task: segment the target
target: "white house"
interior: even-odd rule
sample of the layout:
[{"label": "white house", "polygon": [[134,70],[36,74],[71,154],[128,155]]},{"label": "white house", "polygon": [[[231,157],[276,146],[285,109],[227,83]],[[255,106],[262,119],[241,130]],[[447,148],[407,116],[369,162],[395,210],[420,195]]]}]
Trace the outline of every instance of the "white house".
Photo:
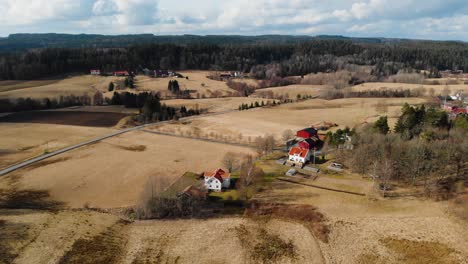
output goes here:
[{"label": "white house", "polygon": [[289,161],[293,163],[299,164],[303,164],[307,163],[310,159],[310,151],[307,149],[302,148],[298,147],[292,147],[289,152]]},{"label": "white house", "polygon": [[204,179],[205,187],[209,190],[220,192],[224,187],[225,189],[230,187],[231,183],[230,178],[230,174],[221,169],[217,169],[216,171],[212,172],[205,172],[203,176],[204,176]]},{"label": "white house", "polygon": [[93,75],[100,75],[101,73],[102,72],[98,69],[92,69],[91,71],[90,69],[90,74]]}]

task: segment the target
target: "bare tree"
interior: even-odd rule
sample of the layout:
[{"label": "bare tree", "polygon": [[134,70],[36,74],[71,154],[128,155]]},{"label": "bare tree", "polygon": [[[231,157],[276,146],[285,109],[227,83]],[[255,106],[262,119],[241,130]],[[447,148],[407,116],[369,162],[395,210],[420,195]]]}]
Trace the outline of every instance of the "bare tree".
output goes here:
[{"label": "bare tree", "polygon": [[286,129],[288,130],[283,131],[282,136],[283,141],[287,142],[288,141],[294,138],[294,134],[292,130],[290,129]]},{"label": "bare tree", "polygon": [[231,173],[233,169],[235,169],[238,165],[239,161],[239,157],[240,155],[233,152],[227,152],[224,156],[222,162],[224,167],[228,169],[230,173]]}]

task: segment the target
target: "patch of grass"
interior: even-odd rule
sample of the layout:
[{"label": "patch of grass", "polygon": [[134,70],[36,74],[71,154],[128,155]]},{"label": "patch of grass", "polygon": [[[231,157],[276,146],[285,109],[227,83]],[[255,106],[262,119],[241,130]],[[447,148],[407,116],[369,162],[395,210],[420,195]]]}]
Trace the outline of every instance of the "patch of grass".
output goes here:
[{"label": "patch of grass", "polygon": [[266,229],[262,228],[254,229],[249,228],[245,225],[241,225],[234,228],[237,237],[240,241],[242,246],[247,250],[254,263],[279,263],[286,258],[295,260],[297,257],[297,248],[291,240],[285,241],[278,236],[279,235],[269,233]]},{"label": "patch of grass", "polygon": [[305,225],[315,236],[324,242],[328,242],[329,227],[325,223],[325,216],[314,207],[310,205],[305,205],[272,203],[265,203],[253,202],[245,211],[245,215],[249,217],[257,217],[278,218],[298,222]]},{"label": "patch of grass", "polygon": [[132,146],[118,146],[118,148],[129,151],[137,152],[141,152],[145,151],[147,147],[143,145],[134,145]]},{"label": "patch of grass", "polygon": [[398,255],[398,263],[417,264],[424,264],[428,263],[435,264],[454,264],[459,263],[453,255],[456,251],[444,244],[438,242],[422,241],[415,241],[404,239],[399,239],[389,237],[382,239],[381,238],[380,242]]},{"label": "patch of grass", "polygon": [[128,222],[122,221],[119,222],[110,227],[102,233],[90,239],[80,239],[76,240],[72,247],[59,261],[60,264],[69,263],[83,264],[86,263],[117,263],[121,256],[123,250],[126,244],[126,239],[122,232]]},{"label": "patch of grass", "polygon": [[362,254],[358,257],[357,262],[357,263],[362,264],[374,264],[378,263],[382,264],[384,263],[388,263],[388,261],[376,254],[372,253],[368,253],[366,254]]},{"label": "patch of grass", "polygon": [[11,209],[26,209],[49,210],[58,210],[63,208],[63,203],[55,201],[49,199],[50,196],[48,191],[32,190],[22,190],[12,189],[10,190],[0,190],[0,208]]},{"label": "patch of grass", "polygon": [[29,235],[28,230],[29,226],[25,224],[15,223],[3,220],[0,220],[0,263],[13,263],[14,259],[19,255],[18,249],[15,249],[15,244],[20,244],[27,240]]},{"label": "patch of grass", "polygon": [[238,190],[232,189],[221,192],[211,192],[209,195],[212,197],[214,197],[224,201],[232,201],[239,200],[239,194]]},{"label": "patch of grass", "polygon": [[[44,167],[50,165],[66,161],[71,159],[71,157],[62,157],[64,158],[47,159],[30,165],[25,168],[29,170],[35,169],[40,167]],[[50,152],[46,150],[44,153],[45,154],[49,153]]]}]

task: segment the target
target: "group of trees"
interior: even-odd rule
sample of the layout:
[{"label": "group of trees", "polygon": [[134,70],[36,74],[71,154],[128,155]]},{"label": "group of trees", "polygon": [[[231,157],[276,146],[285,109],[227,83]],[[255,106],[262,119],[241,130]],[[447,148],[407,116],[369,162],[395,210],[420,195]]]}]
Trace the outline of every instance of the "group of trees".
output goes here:
[{"label": "group of trees", "polygon": [[[423,106],[417,107],[405,105],[395,127],[395,133],[389,133],[389,129],[387,117],[381,117],[370,127],[361,129],[353,135],[353,143],[355,147],[353,151],[342,150],[338,152],[338,159],[346,164],[353,170],[362,174],[368,174],[378,181],[382,190],[387,191],[392,181],[415,185],[423,185],[430,195],[434,194],[446,199],[457,187],[453,184],[460,180],[467,180],[464,171],[465,165],[468,161],[468,117],[461,115],[456,118],[454,122],[450,122],[445,112],[432,108],[427,109]],[[330,142],[336,141],[334,133],[332,138],[329,134]]]},{"label": "group of trees", "polygon": [[112,105],[123,105],[128,108],[140,108],[140,114],[138,118],[140,122],[159,121],[171,120],[171,119],[195,115],[199,115],[201,111],[192,109],[186,110],[188,109],[184,106],[179,107],[181,108],[171,107],[161,103],[159,96],[151,93],[145,92],[136,94],[128,92],[121,93],[115,92],[112,98],[108,103]]},{"label": "group of trees", "polygon": [[26,98],[19,98],[15,100],[5,99],[0,99],[0,113],[40,110],[54,109],[67,107],[74,106],[81,106],[94,104],[99,105],[103,103],[103,96],[101,92],[96,92],[92,99],[89,95],[75,96],[76,95],[61,96],[58,98],[46,98],[42,99]]},{"label": "group of trees", "polygon": [[[397,122],[395,128],[395,132],[401,134],[403,138],[410,139],[417,136],[432,137],[430,138],[445,136],[450,128],[450,124],[448,116],[446,112],[439,109],[431,108],[428,109],[423,105],[419,107],[415,107],[405,104],[402,109],[402,113]],[[433,129],[439,129],[436,131]]]},{"label": "group of trees", "polygon": [[72,72],[87,72],[94,67],[100,67],[109,71],[121,69],[136,69],[141,65],[147,65],[154,68],[169,69],[231,70],[244,72],[257,79],[272,79],[290,76],[299,76],[316,72],[328,72],[343,69],[348,65],[373,65],[372,75],[377,77],[388,76],[398,73],[401,69],[414,68],[413,69],[434,71],[448,69],[461,69],[468,73],[468,45],[464,43],[450,42],[408,41],[393,42],[389,44],[373,43],[359,43],[347,40],[327,39],[316,39],[300,43],[285,43],[277,44],[267,43],[218,45],[203,43],[192,43],[183,45],[171,44],[144,44],[121,48],[110,48],[106,49],[89,47],[79,48],[52,48],[40,49],[24,52],[14,52],[0,54],[0,79],[35,79],[48,76],[60,75]]},{"label": "group of trees", "polygon": [[273,103],[270,103],[270,101],[267,101],[266,105],[264,101],[261,101],[260,104],[257,100],[254,104],[253,101],[250,105],[246,103],[239,105],[238,109],[239,111],[246,110],[254,108],[263,107],[267,105],[275,104],[276,106],[276,102],[274,100]]}]

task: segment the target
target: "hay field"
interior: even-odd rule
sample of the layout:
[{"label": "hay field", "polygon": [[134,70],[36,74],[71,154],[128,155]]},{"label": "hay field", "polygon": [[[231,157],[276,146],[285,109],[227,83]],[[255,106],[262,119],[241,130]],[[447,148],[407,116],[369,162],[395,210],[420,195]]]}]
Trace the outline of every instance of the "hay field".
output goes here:
[{"label": "hay field", "polygon": [[188,77],[190,79],[180,78],[151,78],[147,76],[141,75],[136,76],[136,80],[135,84],[138,91],[151,91],[160,92],[163,97],[168,96],[172,96],[168,90],[168,82],[171,80],[177,80],[181,90],[190,90],[192,97],[200,96],[211,97],[218,97],[213,93],[218,93],[219,96],[227,96],[235,93],[236,92],[228,87],[225,82],[208,79],[207,76],[210,72],[206,71],[182,71],[181,73],[184,77]]},{"label": "hay field", "polygon": [[115,130],[109,128],[101,128],[63,125],[43,124],[17,123],[0,123],[0,168],[2,168],[39,155],[47,151],[53,151],[59,149],[104,135],[110,133]]},{"label": "hay field", "polygon": [[[372,83],[366,83],[355,86],[351,88],[356,91],[376,90],[385,89],[424,89],[424,93],[427,95],[431,95],[431,90],[433,89],[435,95],[441,95],[443,90],[445,89],[446,85],[431,85],[416,84],[394,83],[382,83],[378,82]],[[468,92],[468,84],[456,84],[454,85],[447,85],[449,89],[451,94],[455,94],[456,92],[461,91]]]},{"label": "hay field", "polygon": [[264,94],[271,93],[272,91],[275,96],[276,97],[281,96],[285,97],[286,95],[291,99],[296,99],[297,95],[300,94],[301,96],[308,95],[314,96],[318,95],[320,90],[328,87],[324,85],[302,85],[298,84],[300,85],[293,85],[277,87],[258,89],[255,92],[252,96],[255,97],[261,97],[263,93]]},{"label": "hay field", "polygon": [[209,113],[224,112],[222,111],[237,110],[240,104],[249,104],[263,101],[266,103],[274,100],[267,99],[248,97],[226,97],[224,98],[218,98],[196,99],[189,99],[191,100],[183,99],[179,99],[165,100],[161,102],[169,106],[174,106],[176,107],[185,106],[190,109],[200,109],[207,110]]},{"label": "hay field", "polygon": [[[362,179],[358,176],[347,175],[330,177],[322,175],[318,179],[318,184],[327,186],[326,182],[333,182],[335,186],[359,188],[370,196],[365,197],[333,192],[310,187],[281,182],[274,183],[272,189],[257,196],[258,200],[281,202],[291,204],[299,204],[312,205],[325,215],[331,228],[328,244],[320,243],[322,251],[329,263],[428,263],[428,255],[431,263],[465,263],[468,256],[468,223],[455,218],[447,213],[449,202],[438,202],[414,198],[382,199],[377,198],[371,194],[372,182]],[[313,180],[309,182],[316,184]]]},{"label": "hay field", "polygon": [[39,99],[48,97],[49,98],[58,98],[61,96],[71,95],[80,96],[87,94],[92,97],[97,90],[104,92],[107,91],[109,83],[115,81],[115,82],[122,79],[122,77],[115,77],[111,76],[109,77],[85,75],[80,75],[59,80],[47,81],[16,81],[12,83],[11,81],[0,82],[0,98],[16,99],[21,97],[25,98],[27,97]]},{"label": "hay field", "polygon": [[[251,149],[201,141],[156,135],[140,131],[121,135],[44,161],[18,171],[0,179],[0,184],[9,188],[16,187],[22,189],[36,189],[49,191],[52,199],[63,202],[72,207],[83,207],[86,203],[98,207],[122,207],[136,205],[150,178],[155,178],[156,184],[160,183],[162,188],[174,181],[187,171],[200,172],[207,170],[213,170],[222,166],[221,161],[226,152],[231,151],[238,153],[251,153]],[[16,179],[14,185],[9,182],[12,178]]]},{"label": "hay field", "polygon": [[[318,122],[323,121],[333,122],[343,128],[346,126],[353,127],[364,122],[373,122],[381,115],[387,114],[389,117],[389,126],[393,127],[400,112],[402,106],[406,101],[410,104],[420,104],[425,102],[425,99],[415,98],[390,98],[386,99],[382,98],[349,98],[327,101],[329,100],[316,99],[304,101],[299,103],[289,104],[268,108],[259,108],[246,111],[235,112],[214,116],[201,117],[191,122],[187,122],[175,124],[166,124],[153,128],[158,130],[182,133],[199,129],[203,134],[208,135],[210,134],[228,136],[234,138],[243,137],[243,141],[267,134],[272,134],[279,139],[283,131],[287,129],[298,130]],[[386,105],[388,113],[378,112],[378,104]]]},{"label": "hay field", "polygon": [[[274,220],[267,223],[253,221],[238,217],[232,217],[202,220],[137,221],[133,223],[121,222],[117,216],[89,211],[64,211],[54,212],[31,210],[0,210],[0,261],[8,263],[118,263],[122,264],[143,263],[243,263],[250,263],[251,253],[239,239],[235,228],[244,227],[251,232],[261,228],[287,242],[292,241],[297,255],[294,260],[284,257],[280,259],[281,263],[306,263],[317,264],[324,263],[319,247],[315,239],[305,227],[296,223]],[[264,239],[263,243],[270,243]],[[199,243],[202,236],[203,242]]]}]

